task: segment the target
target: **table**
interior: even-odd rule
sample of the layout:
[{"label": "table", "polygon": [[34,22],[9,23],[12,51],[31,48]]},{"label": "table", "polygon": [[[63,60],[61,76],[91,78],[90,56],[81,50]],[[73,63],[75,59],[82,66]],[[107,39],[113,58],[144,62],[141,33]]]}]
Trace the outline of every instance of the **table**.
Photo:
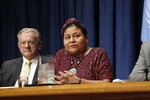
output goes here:
[{"label": "table", "polygon": [[0,100],[41,100],[150,100],[150,82],[125,82],[121,83],[109,83],[91,84],[78,84],[62,85],[58,85],[40,86],[35,86],[18,88],[10,87],[6,87],[0,88]]}]

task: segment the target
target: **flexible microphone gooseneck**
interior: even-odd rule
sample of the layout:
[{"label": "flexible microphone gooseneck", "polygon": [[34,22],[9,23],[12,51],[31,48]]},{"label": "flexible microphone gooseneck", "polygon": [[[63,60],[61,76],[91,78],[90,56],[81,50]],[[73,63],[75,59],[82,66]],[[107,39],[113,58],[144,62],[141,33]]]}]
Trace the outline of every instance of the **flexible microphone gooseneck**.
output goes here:
[{"label": "flexible microphone gooseneck", "polygon": [[149,73],[148,68],[147,66],[144,71],[145,73],[145,77],[146,75],[145,81],[149,81],[148,78],[148,71]]}]

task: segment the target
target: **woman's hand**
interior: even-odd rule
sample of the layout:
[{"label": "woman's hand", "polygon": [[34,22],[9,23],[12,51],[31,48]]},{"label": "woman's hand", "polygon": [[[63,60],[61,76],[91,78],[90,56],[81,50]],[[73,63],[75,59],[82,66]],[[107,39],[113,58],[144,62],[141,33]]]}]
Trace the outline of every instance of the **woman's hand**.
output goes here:
[{"label": "woman's hand", "polygon": [[55,84],[70,84],[79,83],[80,79],[80,78],[76,76],[77,75],[70,73],[72,72],[66,71],[63,72],[59,71],[60,76],[57,76],[56,74],[55,79]]}]

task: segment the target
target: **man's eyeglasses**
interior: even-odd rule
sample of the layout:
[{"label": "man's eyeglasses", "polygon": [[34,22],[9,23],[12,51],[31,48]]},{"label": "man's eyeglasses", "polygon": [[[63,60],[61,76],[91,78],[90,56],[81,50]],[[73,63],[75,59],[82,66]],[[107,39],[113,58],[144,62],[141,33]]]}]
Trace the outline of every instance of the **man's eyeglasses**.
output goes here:
[{"label": "man's eyeglasses", "polygon": [[39,44],[37,43],[39,42],[31,41],[21,41],[20,40],[19,45],[23,46],[27,46],[25,45],[27,44],[31,46]]}]

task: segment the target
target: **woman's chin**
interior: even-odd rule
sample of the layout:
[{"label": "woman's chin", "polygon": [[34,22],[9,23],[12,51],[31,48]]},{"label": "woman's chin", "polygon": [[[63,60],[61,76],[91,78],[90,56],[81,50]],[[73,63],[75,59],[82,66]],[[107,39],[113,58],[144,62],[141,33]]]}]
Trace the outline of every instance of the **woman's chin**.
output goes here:
[{"label": "woman's chin", "polygon": [[77,55],[77,51],[69,51],[69,54],[72,55]]}]

